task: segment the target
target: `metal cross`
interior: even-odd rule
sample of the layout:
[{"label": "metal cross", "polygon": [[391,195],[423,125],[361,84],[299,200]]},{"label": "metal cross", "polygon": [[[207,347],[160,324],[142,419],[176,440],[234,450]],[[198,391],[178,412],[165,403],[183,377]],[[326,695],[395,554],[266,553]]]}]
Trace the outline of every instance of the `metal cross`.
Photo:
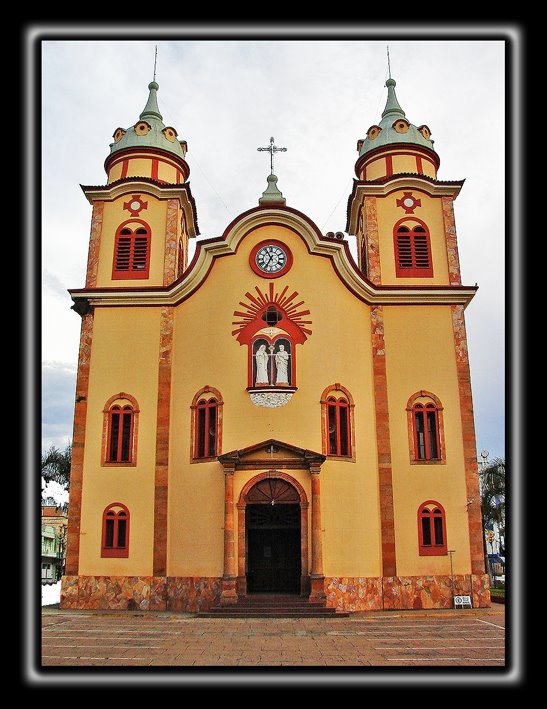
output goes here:
[{"label": "metal cross", "polygon": [[259,151],[265,151],[270,152],[271,160],[271,174],[274,175],[273,166],[273,159],[274,153],[279,152],[283,152],[287,151],[287,148],[280,148],[274,145],[274,137],[270,137],[270,146],[264,148],[260,147],[256,149]]}]

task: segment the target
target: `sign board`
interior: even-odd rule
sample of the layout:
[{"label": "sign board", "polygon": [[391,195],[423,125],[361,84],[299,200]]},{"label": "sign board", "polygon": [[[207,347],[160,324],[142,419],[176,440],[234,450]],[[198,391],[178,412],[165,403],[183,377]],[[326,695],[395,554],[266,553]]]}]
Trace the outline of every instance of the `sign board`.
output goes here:
[{"label": "sign board", "polygon": [[467,606],[467,607],[472,608],[471,596],[467,595],[458,595],[454,597],[454,608],[459,606],[463,608]]}]

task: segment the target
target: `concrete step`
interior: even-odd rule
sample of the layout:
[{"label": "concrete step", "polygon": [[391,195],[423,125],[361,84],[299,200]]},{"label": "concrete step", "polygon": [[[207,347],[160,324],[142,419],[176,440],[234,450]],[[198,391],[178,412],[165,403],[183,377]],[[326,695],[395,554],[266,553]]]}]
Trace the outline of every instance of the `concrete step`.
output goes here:
[{"label": "concrete step", "polygon": [[214,617],[237,618],[251,617],[256,618],[277,618],[281,617],[292,618],[348,617],[349,613],[341,612],[321,604],[310,603],[307,598],[297,595],[273,594],[254,594],[238,598],[237,604],[226,606],[216,606],[207,611],[198,613],[199,617],[210,618]]}]

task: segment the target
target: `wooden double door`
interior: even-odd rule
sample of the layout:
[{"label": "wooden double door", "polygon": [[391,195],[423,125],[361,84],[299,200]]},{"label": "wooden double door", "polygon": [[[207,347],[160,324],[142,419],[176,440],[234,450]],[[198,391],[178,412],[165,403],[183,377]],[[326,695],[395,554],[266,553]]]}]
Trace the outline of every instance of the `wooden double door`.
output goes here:
[{"label": "wooden double door", "polygon": [[301,549],[300,506],[296,504],[252,504],[247,506],[246,515],[247,563],[247,593],[299,593],[301,578]]}]

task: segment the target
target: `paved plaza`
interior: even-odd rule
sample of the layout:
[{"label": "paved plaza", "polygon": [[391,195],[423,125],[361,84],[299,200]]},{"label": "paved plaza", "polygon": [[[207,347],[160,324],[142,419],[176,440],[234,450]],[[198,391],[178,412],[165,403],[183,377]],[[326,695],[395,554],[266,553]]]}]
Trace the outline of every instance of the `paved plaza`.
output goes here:
[{"label": "paved plaza", "polygon": [[42,667],[63,666],[216,667],[236,666],[337,667],[505,667],[505,610],[503,604],[487,609],[373,612],[356,613],[347,618],[318,619],[308,618],[244,618],[240,619],[200,618],[193,614],[122,611],[64,611],[52,606],[42,608]]}]

